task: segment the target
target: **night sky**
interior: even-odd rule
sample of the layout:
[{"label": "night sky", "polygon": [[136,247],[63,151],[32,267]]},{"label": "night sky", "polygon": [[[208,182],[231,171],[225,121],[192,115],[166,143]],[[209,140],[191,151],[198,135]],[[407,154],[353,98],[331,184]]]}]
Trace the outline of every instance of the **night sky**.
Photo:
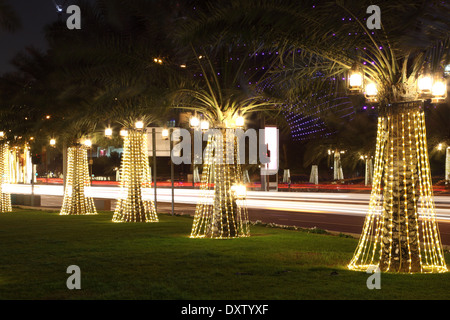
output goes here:
[{"label": "night sky", "polygon": [[[4,31],[0,31],[0,74],[14,70],[9,61],[19,52],[28,46],[33,46],[43,51],[46,51],[46,42],[43,29],[45,25],[59,19],[57,13],[53,0],[7,0],[20,17],[22,25],[20,29],[13,33],[9,33]],[[65,1],[59,0],[55,0],[56,4],[61,4]]]}]

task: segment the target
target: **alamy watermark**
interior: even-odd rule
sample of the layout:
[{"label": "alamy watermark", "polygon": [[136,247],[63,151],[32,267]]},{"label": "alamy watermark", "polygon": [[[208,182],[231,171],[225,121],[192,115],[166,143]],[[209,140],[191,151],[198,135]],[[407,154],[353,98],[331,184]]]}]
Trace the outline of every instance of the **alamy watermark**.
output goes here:
[{"label": "alamy watermark", "polygon": [[[266,133],[265,129],[248,129],[244,131],[243,129],[210,129],[206,131],[196,130],[192,134],[190,130],[181,128],[173,131],[171,139],[180,143],[175,144],[171,153],[171,159],[175,165],[186,164],[201,164],[205,161],[213,161],[217,164],[259,164],[266,165],[267,175],[278,169],[277,157],[278,153],[278,136],[274,137],[266,137]],[[208,142],[208,143],[203,150],[203,142]],[[267,168],[271,164],[276,167]],[[267,143],[270,139],[273,143],[271,144]]]},{"label": "alamy watermark", "polygon": [[72,265],[67,268],[66,273],[70,274],[72,275],[67,278],[66,284],[67,288],[71,290],[76,289],[81,289],[81,271],[78,265]]},{"label": "alamy watermark", "polygon": [[77,29],[77,30],[81,29],[81,10],[79,6],[75,5],[71,5],[67,7],[66,12],[66,13],[71,15],[66,19],[66,25],[69,30],[72,30]]},{"label": "alamy watermark", "polygon": [[371,290],[376,289],[381,289],[381,274],[380,270],[378,266],[370,266],[366,271],[367,274],[371,274],[373,275],[369,276],[366,282],[367,288]]},{"label": "alamy watermark", "polygon": [[371,5],[367,8],[366,13],[372,15],[367,18],[366,25],[369,30],[377,29],[381,29],[381,11],[379,6],[375,5]]}]

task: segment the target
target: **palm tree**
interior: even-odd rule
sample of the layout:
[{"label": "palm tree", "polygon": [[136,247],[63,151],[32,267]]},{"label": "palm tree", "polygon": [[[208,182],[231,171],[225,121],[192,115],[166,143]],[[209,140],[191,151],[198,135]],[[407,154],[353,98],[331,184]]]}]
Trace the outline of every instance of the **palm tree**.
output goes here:
[{"label": "palm tree", "polygon": [[[202,196],[197,205],[191,234],[192,238],[202,237],[215,238],[219,239],[249,236],[248,213],[244,201],[243,187],[244,189],[242,165],[238,163],[239,151],[239,140],[234,129],[243,127],[243,119],[253,113],[259,111],[273,111],[277,103],[267,98],[267,96],[251,87],[244,76],[243,67],[246,63],[245,58],[236,63],[228,63],[229,59],[217,59],[222,53],[211,56],[205,53],[199,55],[194,51],[199,69],[198,76],[202,79],[189,86],[185,85],[174,93],[173,97],[174,105],[185,110],[190,110],[200,114],[203,118],[213,129],[207,131],[208,137],[203,166],[201,186]],[[213,64],[213,60],[223,64],[219,67]],[[212,192],[213,199],[209,198]]]},{"label": "palm tree", "polygon": [[[429,70],[437,75],[448,58],[449,33],[448,20],[449,5],[438,1],[420,2],[398,1],[382,1],[379,5],[382,11],[382,21],[381,30],[369,30],[364,21],[370,1],[327,1],[318,3],[311,1],[257,1],[250,0],[212,4],[194,18],[183,25],[182,34],[184,41],[225,41],[257,42],[280,51],[281,73],[301,84],[314,79],[322,80],[321,88],[334,88],[342,95],[346,93],[339,90],[340,79],[347,78],[350,71],[360,71],[359,77],[376,84],[378,89],[377,102],[379,117],[375,163],[375,180],[373,186],[370,206],[361,238],[349,268],[357,270],[365,270],[374,265],[383,271],[406,272],[438,272],[447,271],[435,216],[431,187],[422,102],[417,96],[416,82],[419,77]],[[303,84],[290,91],[296,96],[296,88],[304,88]]]}]

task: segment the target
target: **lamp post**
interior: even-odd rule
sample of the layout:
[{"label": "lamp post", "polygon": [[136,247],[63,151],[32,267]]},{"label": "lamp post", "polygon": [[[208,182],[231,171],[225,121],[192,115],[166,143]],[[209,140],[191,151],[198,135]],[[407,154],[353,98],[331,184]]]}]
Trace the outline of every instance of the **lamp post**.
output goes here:
[{"label": "lamp post", "polygon": [[[195,112],[194,116],[191,117],[189,122],[190,126],[193,131],[193,139],[195,140],[198,133],[209,129],[209,122],[206,120],[200,120]],[[193,155],[191,159],[192,159],[192,185],[195,190],[195,184],[197,176],[196,174],[197,170],[195,156],[197,154],[195,149],[196,143],[194,143],[194,149],[192,153]]]},{"label": "lamp post", "polygon": [[152,139],[153,159],[153,170],[154,190],[154,203],[155,211],[157,211],[157,171],[156,152],[156,132],[155,128],[152,128]]},{"label": "lamp post", "polygon": [[10,183],[9,178],[10,177],[9,170],[9,145],[7,141],[3,141],[5,137],[3,130],[0,133],[0,213],[8,212],[12,212],[11,195],[7,192],[5,192],[4,187],[6,184]]},{"label": "lamp post", "polygon": [[449,185],[450,183],[450,147],[449,145],[446,149],[446,153],[445,168],[445,181],[446,185]]}]

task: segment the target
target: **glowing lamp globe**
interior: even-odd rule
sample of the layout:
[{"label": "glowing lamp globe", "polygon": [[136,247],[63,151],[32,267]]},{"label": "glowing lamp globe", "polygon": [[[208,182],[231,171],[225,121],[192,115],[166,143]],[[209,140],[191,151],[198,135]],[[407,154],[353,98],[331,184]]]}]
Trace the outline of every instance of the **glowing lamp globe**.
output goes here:
[{"label": "glowing lamp globe", "polygon": [[83,142],[83,143],[86,147],[90,148],[92,145],[92,141],[88,139]]},{"label": "glowing lamp globe", "polygon": [[236,119],[236,126],[239,127],[243,127],[244,125],[244,121],[245,123],[244,117],[240,116]]},{"label": "glowing lamp globe", "polygon": [[374,83],[369,83],[366,87],[366,91],[365,91],[367,96],[376,96],[378,94],[378,90],[376,84]]},{"label": "glowing lamp globe", "polygon": [[56,144],[56,140],[54,139],[50,139],[50,145],[53,146]]},{"label": "glowing lamp globe", "polygon": [[378,93],[378,89],[376,84],[372,82],[371,82],[367,84],[365,88],[365,97],[370,101],[376,101],[376,98]]},{"label": "glowing lamp globe", "polygon": [[166,139],[169,135],[169,133],[168,129],[163,129],[161,135],[162,133],[162,137]]},{"label": "glowing lamp globe", "polygon": [[200,122],[198,118],[194,116],[194,118],[193,116],[190,120],[190,126],[195,128],[199,126]]},{"label": "glowing lamp globe", "polygon": [[450,76],[450,64],[447,64],[445,67],[444,71],[444,75],[446,76]]},{"label": "glowing lamp globe", "polygon": [[124,129],[123,128],[120,132],[120,136],[125,137],[128,135],[128,131]]},{"label": "glowing lamp globe", "polygon": [[350,77],[349,82],[351,87],[361,87],[362,85],[362,75],[358,73],[353,73]]},{"label": "glowing lamp globe", "polygon": [[348,85],[350,92],[355,93],[359,93],[362,91],[364,82],[364,77],[362,72],[356,67],[355,67],[349,72],[347,82],[348,80]]},{"label": "glowing lamp globe", "polygon": [[139,121],[135,123],[136,130],[137,129],[143,129],[144,125],[145,124],[141,121]]},{"label": "glowing lamp globe", "polygon": [[112,136],[112,129],[110,128],[106,128],[105,131],[105,136],[110,137]]},{"label": "glowing lamp globe", "polygon": [[209,128],[209,122],[205,120],[201,121],[201,129],[204,130],[208,130]]},{"label": "glowing lamp globe", "polygon": [[422,76],[418,78],[417,85],[419,92],[419,93],[423,94],[428,93],[431,91],[433,83],[431,76]]},{"label": "glowing lamp globe", "polygon": [[434,102],[438,102],[445,99],[446,97],[447,91],[446,82],[445,82],[442,80],[438,80],[434,82],[432,87],[431,89],[432,101]]}]

